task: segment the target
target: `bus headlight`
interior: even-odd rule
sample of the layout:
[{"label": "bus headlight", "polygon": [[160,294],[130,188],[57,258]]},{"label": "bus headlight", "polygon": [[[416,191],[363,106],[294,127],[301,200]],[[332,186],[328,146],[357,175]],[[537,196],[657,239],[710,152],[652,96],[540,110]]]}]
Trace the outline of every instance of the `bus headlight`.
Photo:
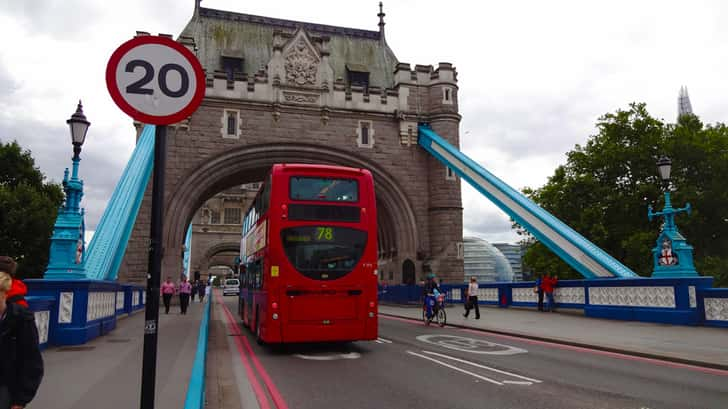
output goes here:
[{"label": "bus headlight", "polygon": [[376,277],[378,274],[378,269],[374,269],[374,270],[373,272]]},{"label": "bus headlight", "polygon": [[368,314],[369,318],[373,318],[375,314],[373,313],[375,312],[369,312]]},{"label": "bus headlight", "polygon": [[276,320],[279,318],[279,317],[277,313],[273,313],[272,316],[273,319]]}]

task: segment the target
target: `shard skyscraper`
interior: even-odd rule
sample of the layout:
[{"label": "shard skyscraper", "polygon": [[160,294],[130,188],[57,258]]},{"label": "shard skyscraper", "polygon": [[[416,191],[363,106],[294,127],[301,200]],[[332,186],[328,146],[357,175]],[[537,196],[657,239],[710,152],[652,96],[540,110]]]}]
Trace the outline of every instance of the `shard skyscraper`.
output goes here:
[{"label": "shard skyscraper", "polygon": [[680,90],[677,103],[678,103],[678,118],[685,114],[693,114],[691,103],[689,98],[688,91],[686,86],[681,86]]}]

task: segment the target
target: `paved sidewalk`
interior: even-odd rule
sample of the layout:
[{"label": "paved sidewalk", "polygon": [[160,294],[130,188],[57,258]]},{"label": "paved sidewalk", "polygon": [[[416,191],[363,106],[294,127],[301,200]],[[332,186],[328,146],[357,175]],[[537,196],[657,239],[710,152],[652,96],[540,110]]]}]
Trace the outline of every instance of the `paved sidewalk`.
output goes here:
[{"label": "paved sidewalk", "polygon": [[[552,313],[523,309],[480,306],[481,320],[475,320],[473,310],[469,318],[462,317],[463,307],[455,305],[447,309],[448,324],[549,341],[662,359],[724,369],[728,369],[728,330],[719,328],[684,326],[589,318],[574,312],[563,312]],[[416,319],[421,320],[421,307],[388,305],[379,305],[380,314]]]},{"label": "paved sidewalk", "polygon": [[[117,328],[110,333],[83,345],[50,348],[43,352],[45,375],[36,397],[28,406],[29,409],[88,409],[92,408],[125,409],[139,407],[143,345],[144,311],[117,322]],[[202,304],[196,302],[191,304],[187,315],[179,315],[179,306],[173,307],[169,315],[165,315],[162,307],[160,314],[157,361],[155,407],[161,409],[176,409],[183,408],[195,353],[203,308]]]}]

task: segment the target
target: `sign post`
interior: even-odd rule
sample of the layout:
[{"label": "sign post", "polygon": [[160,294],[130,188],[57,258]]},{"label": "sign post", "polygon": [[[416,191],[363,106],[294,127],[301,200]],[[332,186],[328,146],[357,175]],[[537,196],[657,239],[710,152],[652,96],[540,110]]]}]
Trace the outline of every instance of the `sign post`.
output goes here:
[{"label": "sign post", "polygon": [[168,37],[139,36],[122,44],[111,56],[106,71],[107,87],[115,103],[132,118],[146,124],[155,124],[155,139],[150,240],[146,296],[141,398],[140,409],[154,409],[158,325],[162,256],[164,189],[164,176],[166,149],[166,125],[182,121],[190,116],[199,106],[204,96],[205,84],[204,73],[198,60],[190,50]]}]

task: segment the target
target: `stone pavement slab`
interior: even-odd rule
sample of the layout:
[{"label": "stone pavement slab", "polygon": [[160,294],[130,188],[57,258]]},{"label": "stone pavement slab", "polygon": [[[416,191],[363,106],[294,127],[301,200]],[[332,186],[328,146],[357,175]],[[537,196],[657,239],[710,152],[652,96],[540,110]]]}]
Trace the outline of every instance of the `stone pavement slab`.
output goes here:
[{"label": "stone pavement slab", "polygon": [[[140,312],[119,321],[115,330],[84,345],[49,348],[43,352],[45,374],[37,395],[27,408],[78,409],[103,408],[108,409],[125,409],[139,407],[143,345],[144,313]],[[160,313],[157,360],[155,409],[183,408],[195,353],[203,309],[203,304],[195,302],[190,305],[187,315],[180,315],[178,307],[173,307],[169,315],[165,315],[162,307]]]},{"label": "stone pavement slab", "polygon": [[[631,354],[724,369],[728,369],[728,329],[694,326],[685,326],[589,318],[578,312],[570,311],[551,313],[525,309],[480,306],[481,316],[480,320],[476,320],[472,310],[469,318],[463,318],[464,308],[459,305],[454,305],[447,309],[447,318],[448,324],[519,336]],[[416,306],[379,305],[380,314],[417,319],[421,319],[422,312],[420,307]]]}]

